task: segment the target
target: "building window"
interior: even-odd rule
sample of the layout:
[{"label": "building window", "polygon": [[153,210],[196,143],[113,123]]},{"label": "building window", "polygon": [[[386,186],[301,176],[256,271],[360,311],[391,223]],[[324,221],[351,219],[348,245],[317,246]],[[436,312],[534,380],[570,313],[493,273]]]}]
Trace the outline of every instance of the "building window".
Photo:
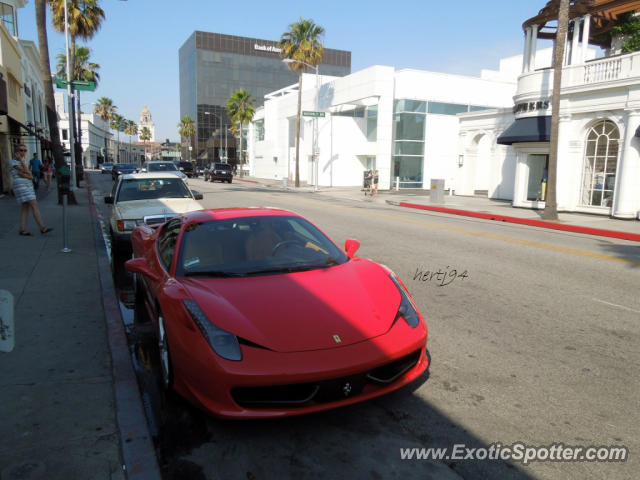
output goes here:
[{"label": "building window", "polygon": [[8,96],[11,101],[16,102],[18,101],[18,96],[19,86],[17,81],[10,75],[9,74],[8,83]]},{"label": "building window", "polygon": [[367,140],[370,142],[377,142],[377,120],[378,106],[372,106],[367,108]]},{"label": "building window", "polygon": [[257,142],[264,141],[264,120],[259,120],[254,123],[255,129],[255,141]]},{"label": "building window", "polygon": [[468,112],[468,105],[457,104],[453,104],[437,102],[429,102],[428,107],[428,113],[433,114],[451,115],[455,115],[459,113]]},{"label": "building window", "polygon": [[13,7],[8,4],[0,2],[0,18],[2,22],[12,36],[17,36]]},{"label": "building window", "polygon": [[588,206],[595,206],[610,207],[612,204],[614,189],[620,136],[618,128],[613,122],[605,120],[599,122],[589,129],[587,134],[582,187],[582,204]]},{"label": "building window", "polygon": [[399,183],[398,188],[423,188],[423,172],[426,114],[426,102],[413,100],[396,100],[394,104],[393,127],[392,174],[392,185]]},{"label": "building window", "polygon": [[64,141],[68,140],[68,130],[66,129],[62,129],[62,137]]}]

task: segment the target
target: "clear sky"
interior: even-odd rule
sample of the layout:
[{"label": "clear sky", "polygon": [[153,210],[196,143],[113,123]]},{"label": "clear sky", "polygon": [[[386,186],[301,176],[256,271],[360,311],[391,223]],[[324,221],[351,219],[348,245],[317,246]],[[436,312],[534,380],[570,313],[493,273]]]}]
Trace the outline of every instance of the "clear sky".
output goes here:
[{"label": "clear sky", "polygon": [[[194,30],[198,30],[278,41],[289,25],[301,17],[311,19],[325,29],[323,43],[325,47],[352,51],[352,73],[374,64],[477,76],[481,69],[498,69],[499,58],[522,54],[524,39],[521,25],[527,19],[537,14],[548,0],[463,0],[449,1],[419,0],[328,0],[313,2],[306,0],[231,1],[199,0],[166,1],[162,0],[99,0],[106,15],[102,28],[87,45],[91,50],[91,59],[100,65],[100,85],[94,93],[82,92],[82,102],[91,102],[102,96],[111,98],[122,116],[137,122],[144,104],[149,107],[156,129],[156,140],[178,140],[179,104],[178,51]],[[34,2],[30,0],[18,13],[19,37],[37,42]],[[56,55],[64,52],[64,36],[49,28],[49,44],[52,67],[55,71]],[[85,105],[85,112],[93,107]]]}]

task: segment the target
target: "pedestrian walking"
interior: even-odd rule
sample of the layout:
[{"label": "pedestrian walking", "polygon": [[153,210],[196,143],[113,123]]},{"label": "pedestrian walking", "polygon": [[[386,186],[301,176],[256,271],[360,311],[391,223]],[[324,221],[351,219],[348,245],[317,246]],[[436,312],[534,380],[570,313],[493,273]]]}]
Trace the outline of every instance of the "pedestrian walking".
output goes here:
[{"label": "pedestrian walking", "polygon": [[34,189],[37,190],[39,188],[39,184],[41,171],[42,163],[38,157],[38,153],[34,153],[33,156],[29,162],[30,168],[32,174],[33,182]]},{"label": "pedestrian walking", "polygon": [[47,191],[49,191],[51,187],[53,172],[53,161],[51,157],[52,156],[47,156],[45,160],[44,167],[44,176],[45,182],[47,186]]},{"label": "pedestrian walking", "polygon": [[373,182],[374,190],[373,194],[377,195],[378,193],[378,189],[379,173],[376,169],[373,175]]},{"label": "pedestrian walking", "polygon": [[40,213],[34,189],[33,176],[25,160],[27,150],[24,145],[18,144],[14,153],[14,158],[10,163],[13,182],[13,191],[17,201],[21,204],[20,225],[19,234],[23,236],[31,236],[31,233],[26,230],[26,225],[30,206],[31,207],[34,218],[39,227],[42,234],[46,234],[54,229],[44,226]]},{"label": "pedestrian walking", "polygon": [[369,193],[370,193],[373,176],[372,170],[368,169],[365,173],[364,180],[364,189],[365,197],[369,191]]}]

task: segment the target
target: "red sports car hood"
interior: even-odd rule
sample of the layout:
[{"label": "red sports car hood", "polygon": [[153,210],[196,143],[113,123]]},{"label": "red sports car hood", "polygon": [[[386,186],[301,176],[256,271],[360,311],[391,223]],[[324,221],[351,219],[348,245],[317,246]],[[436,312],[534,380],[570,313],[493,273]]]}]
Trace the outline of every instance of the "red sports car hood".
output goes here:
[{"label": "red sports car hood", "polygon": [[200,307],[215,325],[240,337],[275,351],[290,352],[323,349],[352,344],[381,335],[391,327],[400,303],[400,295],[386,270],[372,261],[358,258],[337,266],[318,270],[278,275],[271,275],[240,278],[184,278],[183,284]]}]

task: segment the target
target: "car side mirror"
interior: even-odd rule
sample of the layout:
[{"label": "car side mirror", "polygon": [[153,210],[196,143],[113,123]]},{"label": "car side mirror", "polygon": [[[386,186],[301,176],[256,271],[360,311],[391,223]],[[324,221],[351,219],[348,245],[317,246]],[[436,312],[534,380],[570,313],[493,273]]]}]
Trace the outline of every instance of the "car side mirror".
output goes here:
[{"label": "car side mirror", "polygon": [[203,194],[197,191],[192,191],[193,195],[195,200],[202,200],[203,198]]},{"label": "car side mirror", "polygon": [[352,259],[355,255],[356,251],[358,250],[360,246],[360,242],[354,239],[347,239],[345,242],[345,250],[348,258]]},{"label": "car side mirror", "polygon": [[113,196],[105,196],[104,199],[104,203],[107,204],[112,204],[114,203],[114,199]]},{"label": "car side mirror", "polygon": [[125,262],[125,267],[128,271],[141,274],[147,276],[153,281],[157,281],[161,278],[157,274],[150,269],[148,264],[145,258],[141,257],[137,258],[131,259]]}]

